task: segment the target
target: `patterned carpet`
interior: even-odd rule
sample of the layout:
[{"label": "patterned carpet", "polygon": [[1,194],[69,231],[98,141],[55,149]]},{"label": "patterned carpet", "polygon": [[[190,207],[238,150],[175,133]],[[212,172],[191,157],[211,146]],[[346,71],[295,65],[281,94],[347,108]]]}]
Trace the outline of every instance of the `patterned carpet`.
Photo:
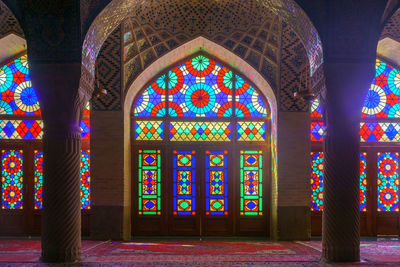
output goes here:
[{"label": "patterned carpet", "polygon": [[[289,242],[254,241],[172,241],[150,242],[139,241],[125,242],[112,242],[90,241],[84,240],[82,244],[82,261],[78,264],[72,264],[78,266],[320,266],[319,260],[321,253],[321,241]],[[39,263],[40,249],[40,240],[0,240],[0,266],[47,266]],[[383,240],[379,241],[361,241],[361,262],[353,265],[400,266],[400,240]],[[332,265],[322,264],[326,266]]]}]

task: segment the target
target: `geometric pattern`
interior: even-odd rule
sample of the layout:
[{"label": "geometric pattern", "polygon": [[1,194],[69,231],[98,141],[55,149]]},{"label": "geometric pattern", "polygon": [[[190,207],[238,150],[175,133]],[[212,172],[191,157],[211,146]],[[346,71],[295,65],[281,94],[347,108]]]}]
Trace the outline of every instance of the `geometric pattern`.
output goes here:
[{"label": "geometric pattern", "polygon": [[318,98],[316,98],[312,101],[311,108],[311,118],[321,118],[323,117],[322,113],[323,113],[321,105]]},{"label": "geometric pattern", "polygon": [[[90,192],[90,150],[81,150],[80,177],[80,195],[81,209],[84,210],[90,209],[90,203],[91,199]],[[34,153],[34,192],[35,190],[34,199],[34,209],[42,209],[42,205],[43,201],[42,199],[43,181],[43,151],[35,150]]]},{"label": "geometric pattern", "polygon": [[208,141],[216,141],[225,142],[231,140],[231,123],[227,122],[202,122],[181,121],[177,122],[170,122],[170,141]]},{"label": "geometric pattern", "polygon": [[365,99],[361,117],[388,118],[400,118],[400,104],[399,100],[400,92],[400,71],[383,61],[377,58],[376,63],[376,73],[369,90]]},{"label": "geometric pattern", "polygon": [[[134,16],[122,23],[123,30],[122,37],[124,45],[124,75],[125,88],[129,88],[133,80],[150,64],[175,48],[199,36],[203,36],[208,39],[223,46],[247,62],[265,78],[275,91],[277,87],[278,73],[278,62],[280,53],[281,21],[277,15],[266,9],[258,2],[246,2],[246,8],[241,0],[208,2],[197,0],[193,1],[164,1],[156,9],[138,8]],[[240,19],[247,14],[246,20]],[[175,23],[171,23],[172,17]]]},{"label": "geometric pattern", "polygon": [[23,150],[2,150],[2,209],[23,209]]},{"label": "geometric pattern", "polygon": [[195,151],[173,151],[173,215],[196,215],[196,201],[195,172]]},{"label": "geometric pattern", "polygon": [[266,137],[266,126],[265,122],[257,121],[248,121],[244,122],[238,122],[237,125],[237,129],[238,141],[265,141]]},{"label": "geometric pattern", "polygon": [[82,150],[81,153],[80,177],[80,191],[81,209],[90,209],[91,205],[91,199],[90,192],[91,194],[90,183],[90,150]]},{"label": "geometric pattern", "polygon": [[323,153],[321,152],[311,152],[311,211],[322,211],[323,209]]},{"label": "geometric pattern", "polygon": [[[323,152],[311,152],[311,211],[323,211]],[[359,206],[360,211],[367,211],[367,176],[366,169],[367,163],[366,161],[367,153],[363,152],[365,153],[360,153],[360,208]]]},{"label": "geometric pattern", "polygon": [[367,158],[366,160],[367,153],[363,152],[365,153],[360,153],[360,211],[367,211],[367,187],[366,189],[367,183]]},{"label": "geometric pattern", "polygon": [[[213,60],[203,55],[198,55],[168,71],[168,75],[161,75],[139,94],[133,108],[134,116],[141,117],[163,117],[167,115],[174,117],[230,117],[234,116],[241,117],[267,117],[269,109],[265,101],[255,88],[238,75],[234,75],[232,71]],[[235,99],[232,98],[235,93]]]},{"label": "geometric pattern", "polygon": [[399,174],[398,170],[399,164],[399,153],[392,153],[388,152],[386,153],[378,153],[377,167],[378,167],[377,191],[378,197],[378,204],[377,211],[399,211]]},{"label": "geometric pattern", "polygon": [[107,90],[107,94],[99,97],[92,100],[92,104],[93,110],[97,110],[101,111],[106,110],[121,110],[121,104],[122,77],[121,72],[122,68],[121,55],[121,27],[119,26],[112,32],[102,46],[96,61],[96,82],[98,82],[100,88],[103,88]]},{"label": "geometric pattern", "polygon": [[81,138],[85,140],[86,139],[90,139],[90,120],[81,120],[80,126],[81,130]]},{"label": "geometric pattern", "polygon": [[311,132],[310,130],[311,141],[318,141],[322,142],[323,141],[323,137],[325,133],[325,126],[323,122],[311,122]]},{"label": "geometric pattern", "polygon": [[0,139],[34,139],[38,140],[42,139],[43,135],[43,121],[39,120],[0,120]]},{"label": "geometric pattern", "polygon": [[310,65],[307,59],[307,54],[305,49],[299,38],[293,30],[284,21],[282,24],[282,46],[281,55],[280,78],[279,107],[280,111],[296,111],[307,112],[309,109],[309,104],[301,98],[295,98],[293,93],[309,88]]},{"label": "geometric pattern", "polygon": [[386,123],[366,122],[360,122],[360,132],[361,142],[400,142],[400,123]]},{"label": "geometric pattern", "polygon": [[42,209],[42,205],[43,179],[43,151],[39,151],[35,150],[34,153],[34,192],[35,190],[34,197],[34,208],[37,209]]},{"label": "geometric pattern", "polygon": [[138,215],[161,215],[161,150],[138,150],[138,183],[139,187],[138,194]]},{"label": "geometric pattern", "polygon": [[163,121],[135,121],[134,129],[135,135],[135,140],[163,140],[163,129],[164,125]]},{"label": "geometric pattern", "polygon": [[1,96],[0,103],[0,114],[15,115],[40,115],[41,113],[38,98],[30,80],[28,63],[26,54],[23,56],[12,61],[0,68],[0,92]]},{"label": "geometric pattern", "polygon": [[228,215],[228,188],[227,161],[227,157],[228,151],[206,151],[206,215]]},{"label": "geometric pattern", "polygon": [[263,156],[262,151],[245,151],[241,150],[240,153],[240,215],[263,215],[263,205],[262,201],[263,197],[263,187],[262,189],[263,181]]}]

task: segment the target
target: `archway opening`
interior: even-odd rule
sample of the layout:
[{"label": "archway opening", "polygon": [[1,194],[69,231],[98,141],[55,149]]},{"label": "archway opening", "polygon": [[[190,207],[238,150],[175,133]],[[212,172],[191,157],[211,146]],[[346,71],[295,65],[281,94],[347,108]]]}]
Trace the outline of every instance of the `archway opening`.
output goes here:
[{"label": "archway opening", "polygon": [[137,95],[131,110],[132,139],[132,235],[187,235],[192,236],[269,235],[269,224],[271,185],[271,110],[265,97],[244,75],[218,60],[204,53],[198,53],[174,65],[152,78]]}]

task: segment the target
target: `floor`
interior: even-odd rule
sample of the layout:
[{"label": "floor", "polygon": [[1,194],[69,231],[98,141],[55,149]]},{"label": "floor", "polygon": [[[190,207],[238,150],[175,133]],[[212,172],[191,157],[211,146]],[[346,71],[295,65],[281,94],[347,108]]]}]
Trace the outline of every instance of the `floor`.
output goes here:
[{"label": "floor", "polygon": [[[320,263],[321,247],[321,241],[317,240],[302,242],[279,242],[256,240],[226,240],[222,241],[210,240],[180,240],[172,241],[136,240],[128,242],[94,241],[82,240],[82,258],[81,263],[69,264],[73,266],[336,266],[336,265]],[[383,239],[361,240],[361,263],[339,264],[341,266],[357,266],[361,265],[382,266],[400,266],[400,238],[387,238]],[[40,250],[40,240],[20,239],[0,239],[0,266],[48,266],[39,262]]]}]

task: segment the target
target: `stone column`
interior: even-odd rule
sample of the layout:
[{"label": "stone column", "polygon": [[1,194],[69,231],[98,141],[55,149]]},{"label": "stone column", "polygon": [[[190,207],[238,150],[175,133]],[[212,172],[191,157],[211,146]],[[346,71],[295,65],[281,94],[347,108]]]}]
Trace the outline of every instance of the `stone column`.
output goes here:
[{"label": "stone column", "polygon": [[30,62],[31,68],[31,77],[34,85],[37,90],[42,109],[44,125],[43,152],[44,150],[43,193],[42,234],[42,255],[41,260],[45,262],[67,262],[79,260],[81,248],[81,220],[80,197],[80,154],[81,140],[79,127],[83,106],[79,100],[78,91],[81,67],[80,63],[55,63],[51,64],[36,62],[33,58]]},{"label": "stone column", "polygon": [[327,90],[327,100],[325,104],[326,116],[326,134],[324,138],[324,202],[322,235],[323,239],[323,252],[322,259],[326,261],[360,261],[360,238],[359,227],[360,223],[359,200],[359,168],[360,154],[359,149],[360,131],[359,127],[362,103],[373,77],[375,66],[375,58],[371,58],[368,62],[332,62],[328,61],[324,64]]}]

